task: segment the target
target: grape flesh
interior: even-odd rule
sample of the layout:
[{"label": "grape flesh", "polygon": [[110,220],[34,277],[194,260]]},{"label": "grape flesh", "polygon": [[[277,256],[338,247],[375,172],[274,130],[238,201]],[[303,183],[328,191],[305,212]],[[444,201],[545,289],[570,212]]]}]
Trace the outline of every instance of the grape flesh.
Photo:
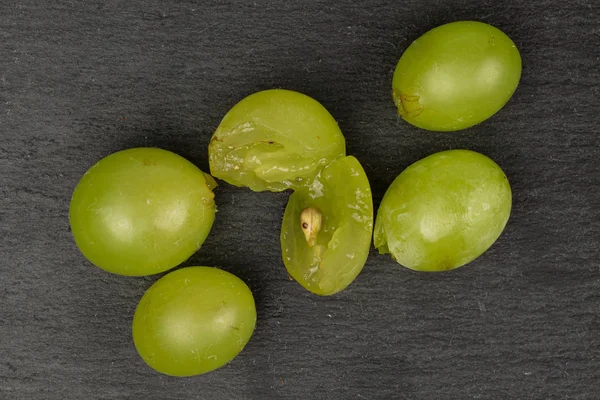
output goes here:
[{"label": "grape flesh", "polygon": [[506,226],[511,210],[511,189],[506,176],[499,166],[486,156],[472,151],[462,150],[450,150],[431,155],[411,165],[398,176],[387,190],[378,211],[374,232],[374,244],[381,254],[390,253],[397,262],[406,267],[420,271],[442,271],[457,268],[470,262],[485,252],[498,238]]},{"label": "grape flesh", "polygon": [[184,261],[197,251],[211,230],[215,214],[214,195],[212,189],[216,184],[213,179],[184,158],[165,150],[154,148],[134,148],[115,153],[104,158],[88,170],[78,184],[71,199],[69,217],[73,235],[78,248],[87,259],[98,267],[113,273],[132,276],[156,274],[172,268]]},{"label": "grape flesh", "polygon": [[133,339],[138,353],[149,366],[161,373],[173,376],[190,376],[202,374],[224,366],[236,357],[249,341],[254,331],[256,322],[256,312],[254,299],[250,290],[245,283],[235,276],[220,269],[208,267],[187,267],[167,274],[151,286],[141,299],[135,313],[132,326]]},{"label": "grape flesh", "polygon": [[289,274],[306,289],[318,295],[332,295],[346,288],[357,276],[363,268],[369,253],[373,228],[373,206],[369,181],[360,163],[352,155],[336,160],[320,171],[307,187],[298,189],[291,195],[285,211],[280,235],[283,260]]},{"label": "grape flesh", "polygon": [[440,26],[429,31],[413,42],[402,55],[396,67],[392,83],[394,100],[400,116],[408,122],[423,129],[435,131],[454,131],[467,128],[482,122],[498,112],[510,99],[517,87],[520,79],[522,66],[519,52],[512,40],[500,30],[485,23],[470,21],[459,21]]},{"label": "grape flesh", "polygon": [[245,98],[238,103],[227,113],[214,133],[209,145],[209,158],[211,174],[235,186],[248,187],[254,191],[272,191],[276,192],[305,185],[322,168],[333,160],[345,155],[345,140],[336,122],[329,112],[317,101],[301,93],[280,89],[273,89],[255,93]]}]

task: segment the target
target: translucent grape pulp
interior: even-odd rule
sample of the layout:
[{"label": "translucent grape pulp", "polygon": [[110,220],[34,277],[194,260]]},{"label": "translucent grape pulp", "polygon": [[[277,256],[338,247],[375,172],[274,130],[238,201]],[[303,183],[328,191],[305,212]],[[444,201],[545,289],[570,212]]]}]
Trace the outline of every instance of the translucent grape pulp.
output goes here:
[{"label": "translucent grape pulp", "polygon": [[[281,232],[281,244],[284,263],[290,275],[304,287],[315,294],[324,295],[334,294],[346,288],[358,275],[363,268],[369,253],[373,227],[373,209],[370,185],[364,170],[356,158],[348,156],[333,162],[322,170],[306,188],[298,189],[290,196],[284,215]],[[314,241],[310,240],[304,228],[309,229],[311,224],[318,225]],[[301,219],[304,211],[309,213],[305,220]],[[316,214],[317,218],[311,218],[311,213]]]},{"label": "translucent grape pulp", "polygon": [[333,160],[345,155],[345,140],[336,122],[329,112],[317,101],[301,93],[282,89],[273,89],[255,93],[245,98],[238,103],[227,113],[214,133],[209,145],[209,161],[212,175],[236,186],[247,187],[255,191],[280,191],[305,185],[316,175],[318,171]]}]

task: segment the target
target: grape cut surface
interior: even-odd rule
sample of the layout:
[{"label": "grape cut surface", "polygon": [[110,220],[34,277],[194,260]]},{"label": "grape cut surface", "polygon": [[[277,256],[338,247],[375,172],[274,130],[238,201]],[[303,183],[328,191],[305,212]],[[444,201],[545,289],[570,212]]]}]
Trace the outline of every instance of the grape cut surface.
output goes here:
[{"label": "grape cut surface", "polygon": [[281,232],[281,243],[283,260],[289,274],[306,289],[318,295],[331,295],[344,289],[353,281],[364,267],[369,252],[373,228],[373,208],[371,191],[368,179],[360,163],[352,155],[336,160],[319,172],[308,187],[298,189],[291,195],[284,214]]},{"label": "grape cut surface", "polygon": [[247,187],[255,191],[281,191],[306,185],[316,175],[319,170],[335,159],[345,155],[345,140],[334,118],[320,103],[308,96],[294,91],[279,89],[273,89],[255,93],[245,98],[238,103],[227,113],[214,133],[209,145],[209,159],[211,174],[216,177],[236,186]]}]

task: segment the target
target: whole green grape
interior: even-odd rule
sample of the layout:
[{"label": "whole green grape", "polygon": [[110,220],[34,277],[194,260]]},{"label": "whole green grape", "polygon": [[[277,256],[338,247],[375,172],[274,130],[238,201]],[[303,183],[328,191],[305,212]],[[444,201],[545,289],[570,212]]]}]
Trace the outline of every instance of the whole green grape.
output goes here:
[{"label": "whole green grape", "polygon": [[135,346],[142,359],[153,369],[163,374],[182,377],[201,374],[220,368],[235,358],[247,344],[253,333],[256,322],[256,312],[254,299],[248,286],[237,277],[220,269],[208,267],[187,267],[169,273],[153,284],[143,296],[136,309],[132,326],[132,333]]},{"label": "whole green grape", "polygon": [[345,140],[336,122],[329,112],[317,101],[301,93],[280,89],[274,89],[255,93],[245,98],[235,105],[225,116],[216,130],[209,144],[209,158],[211,174],[233,185],[248,187],[254,191],[279,191],[304,185],[323,167],[335,159],[345,155]]},{"label": "whole green grape", "polygon": [[319,172],[307,187],[297,189],[290,197],[285,211],[280,235],[283,260],[289,274],[306,289],[318,295],[332,295],[346,288],[357,276],[363,268],[369,253],[373,228],[373,208],[371,191],[368,179],[360,163],[352,155],[334,161]]},{"label": "whole green grape", "polygon": [[433,29],[421,36],[410,45],[401,57],[396,67],[393,78],[393,98],[401,117],[415,126],[432,131],[454,131],[467,128],[482,122],[498,112],[508,101],[516,89],[520,80],[522,64],[519,52],[512,40],[500,30],[485,23],[469,21],[460,21],[443,25]]},{"label": "whole green grape", "polygon": [[374,243],[380,253],[390,253],[397,262],[406,267],[420,271],[443,271],[463,266],[483,254],[499,237],[508,221],[511,210],[511,189],[506,176],[497,164],[487,157],[476,152],[464,150],[451,150],[433,154],[411,165],[398,176],[387,190],[378,211],[374,232]]},{"label": "whole green grape", "polygon": [[70,203],[69,218],[75,242],[82,253],[90,262],[107,271],[118,274],[133,276],[156,274],[172,268],[184,261],[200,248],[212,226],[215,214],[214,194],[212,190],[216,185],[214,179],[183,158],[171,152],[155,148],[135,148],[118,152],[105,157],[87,171],[75,189]]}]

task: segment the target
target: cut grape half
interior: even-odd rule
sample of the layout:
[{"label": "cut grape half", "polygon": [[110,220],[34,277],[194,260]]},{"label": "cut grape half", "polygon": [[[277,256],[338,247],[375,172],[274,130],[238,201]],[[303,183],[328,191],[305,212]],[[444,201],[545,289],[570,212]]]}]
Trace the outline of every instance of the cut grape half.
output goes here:
[{"label": "cut grape half", "polygon": [[357,276],[363,268],[367,259],[370,247],[373,227],[373,210],[372,197],[369,182],[365,172],[356,158],[348,156],[335,161],[320,171],[307,187],[298,189],[291,195],[284,214],[281,232],[281,243],[283,260],[289,274],[306,289],[318,295],[332,295],[346,288]]},{"label": "cut grape half", "polygon": [[315,176],[320,169],[335,159],[345,155],[345,140],[334,118],[320,103],[308,96],[297,92],[281,89],[273,89],[255,93],[245,98],[238,103],[227,113],[214,133],[209,145],[209,159],[211,174],[216,177],[236,186],[247,187],[254,191],[271,191],[276,192],[304,186]]}]

